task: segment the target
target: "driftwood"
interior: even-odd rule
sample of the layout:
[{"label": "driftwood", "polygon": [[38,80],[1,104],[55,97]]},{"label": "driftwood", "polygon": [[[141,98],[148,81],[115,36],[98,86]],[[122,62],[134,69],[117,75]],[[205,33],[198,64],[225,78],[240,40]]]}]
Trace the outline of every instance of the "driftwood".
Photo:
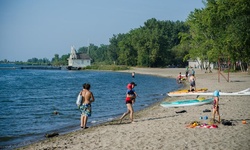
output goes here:
[{"label": "driftwood", "polygon": [[185,110],[181,110],[183,111],[176,111],[176,113],[187,113],[187,111]]},{"label": "driftwood", "polygon": [[47,138],[49,138],[54,137],[59,135],[59,133],[55,132],[51,133],[49,133],[44,136]]}]

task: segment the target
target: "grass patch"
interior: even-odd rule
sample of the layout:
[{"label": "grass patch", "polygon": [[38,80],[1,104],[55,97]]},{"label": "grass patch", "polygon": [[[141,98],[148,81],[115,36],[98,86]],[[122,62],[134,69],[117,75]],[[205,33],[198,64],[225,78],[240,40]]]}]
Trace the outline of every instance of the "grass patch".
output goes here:
[{"label": "grass patch", "polygon": [[130,68],[130,67],[123,65],[90,65],[92,66],[88,66],[83,69],[94,70],[110,70],[114,71],[123,70],[129,70]]}]

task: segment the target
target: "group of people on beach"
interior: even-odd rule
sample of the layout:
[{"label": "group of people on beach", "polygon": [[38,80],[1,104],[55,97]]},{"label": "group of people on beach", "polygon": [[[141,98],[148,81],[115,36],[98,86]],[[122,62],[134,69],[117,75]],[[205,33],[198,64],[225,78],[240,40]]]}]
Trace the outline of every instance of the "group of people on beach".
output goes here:
[{"label": "group of people on beach", "polygon": [[[196,90],[196,85],[195,80],[196,80],[195,76],[195,72],[193,68],[191,67],[192,68],[191,72],[192,71],[190,75],[189,67],[186,67],[185,76],[187,81],[188,80],[190,84],[190,88],[189,91],[191,92],[195,92]],[[212,118],[215,123],[215,116],[217,113],[218,118],[218,122],[220,122],[219,106],[219,95],[220,97],[219,91],[215,90],[213,94],[214,98],[213,105]],[[178,76],[177,77],[178,83],[182,83],[181,82],[183,78],[183,77],[180,72]],[[189,80],[188,78],[189,76]]]},{"label": "group of people on beach", "polygon": [[191,72],[192,71],[191,75],[189,72],[191,71],[189,71],[189,67],[187,67],[185,72],[185,76],[186,78],[183,77],[180,71],[179,76],[178,74],[177,79],[178,83],[182,83],[183,78],[184,79],[189,81],[190,83],[190,87],[189,91],[192,92],[190,91],[195,91],[196,90],[195,77],[195,70],[192,68]]},{"label": "group of people on beach", "polygon": [[[91,103],[95,101],[94,95],[93,94],[90,90],[90,86],[91,87],[89,83],[85,83],[84,82],[82,91],[80,93],[82,97],[82,104],[79,108],[81,112],[81,128],[85,129],[89,128],[85,125],[87,125],[88,116],[89,118],[91,115],[92,110],[91,109]],[[127,85],[127,88],[125,102],[127,107],[127,111],[122,115],[120,119],[120,123],[122,122],[123,118],[127,116],[129,113],[129,116],[132,124],[134,121],[133,122],[134,116],[134,112],[133,105],[137,96],[137,94],[134,89],[134,87],[137,85],[133,82],[132,82]],[[218,122],[220,122],[219,105],[219,95],[220,97],[219,91],[215,90],[213,94],[214,98],[213,105],[212,117],[215,122],[215,116],[217,113],[218,117]],[[195,79],[195,75],[193,70],[193,73],[189,76],[190,87],[190,91],[194,91],[196,90]],[[133,71],[132,76],[134,78],[135,73]],[[181,78],[181,72],[178,77]],[[187,74],[186,72],[186,76],[187,78]]]},{"label": "group of people on beach", "polygon": [[[89,83],[84,83],[83,86],[83,88],[80,94],[82,97],[82,103],[79,108],[81,112],[81,122],[80,124],[81,128],[85,129],[89,128],[86,126],[87,124],[88,117],[90,117],[92,112],[91,103],[95,101],[94,95],[93,94],[90,90],[90,86],[91,87]],[[123,118],[127,116],[129,114],[131,122],[132,123],[134,122],[133,119],[134,112],[133,105],[137,96],[137,94],[134,89],[134,88],[137,84],[134,83],[136,82],[132,82],[127,85],[127,88],[125,101],[127,108],[127,112],[126,112],[122,115],[120,119],[120,123],[122,122]],[[134,79],[134,75],[133,73],[133,77]]]}]

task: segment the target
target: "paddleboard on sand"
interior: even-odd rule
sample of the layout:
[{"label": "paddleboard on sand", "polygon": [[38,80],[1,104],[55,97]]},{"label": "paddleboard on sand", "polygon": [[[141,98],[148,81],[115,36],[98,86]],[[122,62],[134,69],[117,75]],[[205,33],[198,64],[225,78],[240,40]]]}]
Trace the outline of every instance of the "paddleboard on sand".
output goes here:
[{"label": "paddleboard on sand", "polygon": [[166,108],[175,107],[190,106],[194,106],[208,104],[213,102],[213,98],[209,98],[211,99],[197,100],[199,99],[187,100],[180,100],[172,102],[163,102],[160,104],[161,106]]},{"label": "paddleboard on sand", "polygon": [[[185,92],[187,93],[183,92],[181,93],[180,91],[179,94],[176,90],[175,92],[170,92],[169,91],[168,96],[189,96],[193,95],[198,96],[196,95],[203,96],[213,96],[213,92],[204,92],[206,91],[202,92]],[[247,89],[242,91],[236,92],[220,92],[220,96],[250,96],[250,88]]]},{"label": "paddleboard on sand", "polygon": [[[170,92],[167,94],[177,94],[190,93],[190,91],[191,90],[185,89],[181,89],[183,90],[172,91],[174,92]],[[194,91],[191,91],[192,93],[196,93],[205,92],[209,89],[205,88],[200,88],[202,89],[198,89]]]},{"label": "paddleboard on sand", "polygon": [[[181,89],[183,90],[179,90],[171,92],[172,93],[186,93],[191,91],[188,89]],[[198,89],[195,91],[192,92],[204,92],[208,90],[207,88],[201,88],[199,89]]]}]

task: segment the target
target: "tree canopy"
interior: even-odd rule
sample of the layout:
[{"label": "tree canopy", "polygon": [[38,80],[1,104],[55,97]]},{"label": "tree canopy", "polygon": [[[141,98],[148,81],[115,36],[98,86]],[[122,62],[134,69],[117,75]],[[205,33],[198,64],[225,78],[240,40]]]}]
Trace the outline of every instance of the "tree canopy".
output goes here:
[{"label": "tree canopy", "polygon": [[181,60],[176,60],[172,48],[180,43],[180,39],[178,35],[179,32],[184,32],[188,30],[188,28],[183,22],[177,21],[176,22],[170,21],[160,21],[153,18],[146,21],[142,27],[129,31],[129,33],[123,34],[114,35],[110,40],[110,45],[101,45],[101,47],[96,49],[90,49],[90,57],[93,58],[94,62],[98,62],[102,61],[109,64],[113,64],[133,66],[154,67],[165,67],[168,65],[178,64],[184,66],[182,65],[187,65]]},{"label": "tree canopy", "polygon": [[207,60],[211,62],[215,62],[221,57],[223,58],[228,57],[232,63],[241,62],[241,63],[249,64],[250,60],[250,40],[249,42],[250,36],[250,1],[246,0],[207,0],[205,8],[201,9],[197,9],[192,12],[189,16],[186,22],[190,29],[187,33],[182,33],[181,36],[183,37],[180,46],[187,46],[189,43],[188,54],[184,57],[187,59],[191,58],[192,59],[200,58],[202,61]]}]

